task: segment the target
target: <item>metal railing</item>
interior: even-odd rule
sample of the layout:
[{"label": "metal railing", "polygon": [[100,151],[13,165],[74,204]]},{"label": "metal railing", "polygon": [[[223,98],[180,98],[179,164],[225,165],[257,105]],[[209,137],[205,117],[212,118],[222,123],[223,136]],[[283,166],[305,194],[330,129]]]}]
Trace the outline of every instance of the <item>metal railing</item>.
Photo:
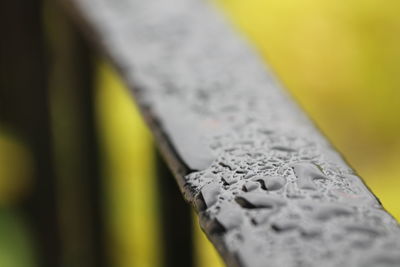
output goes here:
[{"label": "metal railing", "polygon": [[[373,194],[281,87],[252,48],[224,19],[208,2],[199,0],[117,0],[63,0],[62,4],[78,29],[84,33],[89,43],[109,59],[116,68],[130,90],[153,134],[168,166],[175,178],[184,197],[197,212],[203,230],[217,249],[228,266],[400,266],[400,230],[396,221],[386,212]],[[167,266],[188,266],[193,264],[191,240],[190,210],[179,197],[168,169],[160,161],[158,180],[162,189],[160,193]],[[92,51],[83,40],[79,40],[80,46],[71,46],[72,55],[81,57],[65,70],[76,80],[76,90],[87,90],[86,76],[74,67],[90,65],[78,50]],[[95,179],[81,183],[90,193],[91,206],[85,210],[96,211],[88,225],[96,225],[99,215]],[[87,143],[96,138],[91,126],[83,132]],[[102,254],[99,240],[86,245]],[[92,258],[94,266],[105,265],[106,259]],[[96,159],[93,150],[87,150],[88,157]],[[71,26],[70,36],[79,36]],[[51,249],[50,240],[42,250]],[[90,104],[90,94],[82,104]],[[93,235],[103,227],[97,225]],[[48,260],[48,267],[56,263]]]}]

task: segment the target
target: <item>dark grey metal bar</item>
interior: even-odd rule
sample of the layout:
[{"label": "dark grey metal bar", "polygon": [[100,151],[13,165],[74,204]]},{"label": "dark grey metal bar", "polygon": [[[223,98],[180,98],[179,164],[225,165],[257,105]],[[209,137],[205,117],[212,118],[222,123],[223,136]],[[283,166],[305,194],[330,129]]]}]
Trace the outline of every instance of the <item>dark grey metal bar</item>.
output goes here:
[{"label": "dark grey metal bar", "polygon": [[260,57],[251,48],[207,2],[200,0],[121,0],[117,1],[99,0],[65,0],[77,21],[116,66],[132,91],[157,139],[159,145],[185,197],[195,208],[199,215],[202,227],[229,266],[400,266],[400,230],[396,221],[382,208],[381,204],[306,116],[292,101],[265,67]]},{"label": "dark grey metal bar", "polygon": [[193,253],[194,249],[193,244],[193,236],[192,229],[193,227],[191,209],[189,205],[184,200],[174,179],[173,175],[165,163],[158,150],[156,154],[158,192],[160,212],[160,226],[161,228],[163,257],[164,259],[162,263],[164,267],[186,267],[195,266],[194,262]]}]

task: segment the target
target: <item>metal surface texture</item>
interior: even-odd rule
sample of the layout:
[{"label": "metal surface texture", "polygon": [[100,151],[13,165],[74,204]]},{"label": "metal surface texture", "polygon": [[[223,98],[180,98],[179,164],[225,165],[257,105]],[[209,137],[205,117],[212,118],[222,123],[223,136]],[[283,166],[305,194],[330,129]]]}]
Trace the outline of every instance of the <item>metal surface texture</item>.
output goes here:
[{"label": "metal surface texture", "polygon": [[379,202],[360,179],[285,92],[250,46],[209,3],[201,0],[66,0],[74,15],[92,39],[117,67],[142,110],[187,200],[192,203],[199,215],[202,227],[229,266],[298,266],[400,266],[400,232],[398,224],[382,207]]}]

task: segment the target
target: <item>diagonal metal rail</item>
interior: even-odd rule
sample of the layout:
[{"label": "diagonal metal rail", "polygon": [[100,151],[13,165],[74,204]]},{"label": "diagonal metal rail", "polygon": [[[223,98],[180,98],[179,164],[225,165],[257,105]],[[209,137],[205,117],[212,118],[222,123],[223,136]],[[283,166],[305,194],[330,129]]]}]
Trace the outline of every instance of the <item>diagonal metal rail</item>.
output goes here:
[{"label": "diagonal metal rail", "polygon": [[81,27],[117,68],[132,92],[154,134],[163,153],[185,197],[197,211],[203,229],[229,266],[400,266],[400,230],[396,221],[386,212],[373,194],[281,87],[254,51],[205,0],[64,0]]}]

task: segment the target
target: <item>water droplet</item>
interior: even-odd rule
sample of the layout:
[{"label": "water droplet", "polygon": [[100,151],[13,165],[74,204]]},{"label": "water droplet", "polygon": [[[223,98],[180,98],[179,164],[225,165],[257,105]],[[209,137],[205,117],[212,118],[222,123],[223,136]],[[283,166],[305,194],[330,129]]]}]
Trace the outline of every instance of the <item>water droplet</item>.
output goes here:
[{"label": "water droplet", "polygon": [[256,182],[251,181],[247,181],[243,186],[243,191],[248,192],[253,191],[259,188],[260,186],[260,184]]},{"label": "water droplet", "polygon": [[229,230],[234,228],[240,226],[243,220],[243,215],[238,206],[228,203],[221,206],[221,209],[219,213],[215,218],[218,222],[225,230]]},{"label": "water droplet", "polygon": [[244,178],[244,179],[248,179],[255,176],[257,174],[253,172],[249,172]]},{"label": "water droplet", "polygon": [[332,218],[340,216],[349,216],[353,214],[354,212],[352,208],[347,206],[337,204],[329,203],[325,203],[314,207],[315,209],[313,213],[313,217],[318,220],[322,221],[326,221]]},{"label": "water droplet", "polygon": [[271,149],[280,151],[284,152],[288,152],[288,153],[292,152],[296,152],[297,150],[290,147],[285,146],[281,146],[277,145],[276,146],[272,146]]},{"label": "water droplet", "polygon": [[196,206],[197,206],[199,210],[204,210],[210,207],[216,203],[218,199],[218,197],[220,193],[220,185],[217,183],[209,183],[211,184],[206,184],[201,190],[201,191],[196,200]]},{"label": "water droplet", "polygon": [[269,191],[273,191],[281,189],[286,183],[286,179],[284,177],[278,176],[268,176],[264,177],[254,177],[253,180],[260,182],[262,188]]},{"label": "water droplet", "polygon": [[241,195],[235,198],[236,202],[242,206],[242,207],[250,209],[257,208],[270,208],[270,209],[285,205],[286,201],[278,197],[268,195],[264,193],[260,192],[250,192]]},{"label": "water droplet", "polygon": [[223,181],[225,185],[231,185],[237,182],[238,180],[231,175],[232,174],[224,173],[221,178]]},{"label": "water droplet", "polygon": [[381,232],[378,230],[372,227],[363,225],[348,225],[344,228],[350,233],[358,233],[366,235],[371,237],[375,237],[381,235]]},{"label": "water droplet", "polygon": [[226,162],[219,162],[218,164],[223,167],[226,168],[228,168],[230,170],[234,170],[235,168],[235,166],[233,166],[230,164]]},{"label": "water droplet", "polygon": [[328,179],[328,177],[323,174],[319,168],[315,165],[311,163],[298,163],[293,166],[293,168],[294,172],[297,178],[297,182],[298,186],[300,189],[311,190],[316,190],[317,188],[316,183],[315,185],[314,180],[321,179]]},{"label": "water droplet", "polygon": [[281,220],[273,222],[271,226],[273,230],[279,233],[281,233],[294,230],[298,228],[299,227],[297,223],[291,220],[283,219],[281,219]]}]

